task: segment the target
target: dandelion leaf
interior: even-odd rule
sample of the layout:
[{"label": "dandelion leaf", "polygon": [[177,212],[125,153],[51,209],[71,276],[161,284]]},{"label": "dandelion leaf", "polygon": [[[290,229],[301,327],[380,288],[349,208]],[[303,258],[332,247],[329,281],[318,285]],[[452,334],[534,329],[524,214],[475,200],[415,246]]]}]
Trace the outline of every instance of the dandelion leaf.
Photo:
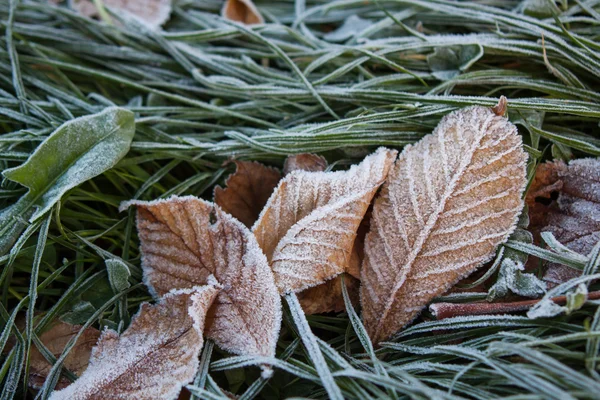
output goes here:
[{"label": "dandelion leaf", "polygon": [[191,196],[148,202],[136,201],[126,203],[122,206],[137,205],[137,225],[142,251],[142,266],[146,283],[159,296],[175,288],[188,288],[209,283],[209,277],[213,276],[222,288],[216,299],[207,322],[206,335],[222,348],[235,354],[274,356],[281,320],[281,301],[274,283],[274,279],[265,257],[251,232],[241,223],[214,204]]},{"label": "dandelion leaf", "polygon": [[55,392],[49,398],[53,400],[130,399],[176,399],[182,387],[193,379],[198,367],[198,357],[203,345],[203,333],[205,316],[217,293],[217,288],[210,286],[204,286],[191,289],[177,290],[166,294],[157,305],[143,304],[129,327],[120,336],[110,329],[103,333],[91,357],[89,367],[77,381],[63,390]]},{"label": "dandelion leaf", "polygon": [[236,172],[229,176],[226,182],[226,188],[216,187],[214,193],[214,200],[217,205],[249,227],[256,221],[261,211],[275,188],[281,177],[280,173],[276,169],[268,167],[257,162],[239,161],[235,161],[236,168]]},{"label": "dandelion leaf", "polygon": [[429,301],[447,291],[458,281],[471,273],[494,255],[496,247],[506,239],[514,229],[523,205],[521,194],[526,183],[525,174],[526,157],[516,127],[505,118],[495,114],[491,109],[477,106],[456,111],[443,118],[433,133],[414,145],[406,147],[392,169],[374,205],[370,231],[365,238],[365,256],[361,271],[361,300],[365,325],[373,341],[377,343],[387,339],[413,319]]}]

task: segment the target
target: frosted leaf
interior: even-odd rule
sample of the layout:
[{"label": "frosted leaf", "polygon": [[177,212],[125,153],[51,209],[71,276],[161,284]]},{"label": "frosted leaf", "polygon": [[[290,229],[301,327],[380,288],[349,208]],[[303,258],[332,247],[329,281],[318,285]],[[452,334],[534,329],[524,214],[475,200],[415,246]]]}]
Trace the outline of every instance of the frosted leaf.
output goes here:
[{"label": "frosted leaf", "polygon": [[137,226],[141,244],[143,272],[146,284],[159,296],[175,288],[188,288],[209,283],[208,279],[212,274],[222,287],[212,308],[207,323],[206,335],[225,350],[233,353],[247,355],[274,356],[276,344],[281,322],[281,301],[274,283],[274,279],[265,257],[251,232],[240,222],[212,203],[190,196],[148,202],[134,201],[124,204],[122,208],[132,204],[137,206]]},{"label": "frosted leaf", "polygon": [[[571,250],[586,256],[600,239],[600,160],[591,158],[572,160],[568,165],[560,161],[542,164],[537,169],[535,178],[527,196],[534,233],[545,232],[551,232],[557,240]],[[560,264],[549,264],[543,279],[553,284],[560,284],[581,274],[582,272]]]},{"label": "frosted leaf", "polygon": [[381,148],[358,165],[352,166],[348,171],[328,172],[316,172],[294,171],[283,179],[271,197],[253,228],[257,241],[265,253],[274,272],[276,283],[280,293],[297,292],[323,283],[348,270],[351,265],[353,247],[359,226],[376,192],[385,179],[396,155],[396,151]]},{"label": "frosted leaf", "polygon": [[[341,275],[336,277],[321,284],[307,289],[299,293],[297,297],[305,314],[317,314],[329,312],[340,312],[346,310],[341,287],[342,283]],[[345,278],[345,282],[352,304],[357,305],[359,302],[359,295],[360,281],[348,274]]]},{"label": "frosted leaf", "polygon": [[50,400],[132,399],[176,399],[182,387],[193,379],[198,367],[198,357],[203,345],[203,332],[205,316],[217,293],[217,289],[211,286],[206,286],[183,290],[176,290],[167,294],[155,306],[144,302],[128,328],[120,335],[110,329],[104,332],[92,354],[88,368],[77,381],[63,390],[55,392],[51,395]]},{"label": "frosted leaf", "polygon": [[280,173],[276,169],[268,167],[257,162],[239,161],[235,161],[236,167],[236,172],[229,176],[226,182],[226,189],[217,186],[214,191],[214,200],[217,205],[249,227],[256,221],[261,211],[275,188],[281,177]]},{"label": "frosted leaf", "polygon": [[307,153],[299,154],[287,157],[285,161],[283,170],[283,174],[286,175],[296,170],[301,170],[311,172],[318,172],[325,171],[328,165],[327,160],[323,157],[315,154]]},{"label": "frosted leaf", "polygon": [[549,318],[564,313],[569,314],[574,311],[579,309],[584,305],[587,300],[588,293],[587,286],[583,283],[577,286],[575,290],[567,293],[566,296],[566,305],[562,306],[558,305],[549,298],[545,298],[533,306],[527,313],[527,317],[531,319],[541,318],[545,317]]},{"label": "frosted leaf", "polygon": [[[85,330],[70,351],[63,364],[67,369],[79,376],[86,370],[92,350],[101,334],[97,329],[90,327]],[[60,357],[66,345],[72,338],[78,334],[82,327],[78,325],[73,325],[62,322],[58,322],[40,336],[39,339],[56,358]],[[29,385],[34,388],[41,388],[52,366],[37,348],[32,344],[30,356]],[[59,389],[67,387],[71,381],[61,376],[56,387]]]},{"label": "frosted leaf", "polygon": [[546,284],[533,274],[524,272],[524,265],[520,262],[516,262],[509,258],[505,258],[502,263],[499,270],[498,277],[494,285],[490,288],[488,296],[488,302],[497,298],[505,296],[510,293],[514,293],[520,296],[531,297],[537,297],[544,294],[546,290]]},{"label": "frosted leaf", "polygon": [[469,107],[450,114],[443,118],[433,133],[414,145],[406,147],[396,162],[375,202],[370,230],[365,241],[365,255],[361,272],[361,300],[365,325],[373,341],[377,343],[388,338],[415,318],[426,304],[446,291],[493,256],[497,245],[505,241],[514,229],[523,205],[521,194],[526,184],[525,173],[526,157],[516,127],[505,118],[496,115],[491,109],[482,107]]},{"label": "frosted leaf", "polygon": [[221,12],[222,17],[229,20],[242,23],[247,25],[260,24],[264,23],[263,18],[259,11],[254,4],[252,0],[226,0]]},{"label": "frosted leaf", "polygon": [[[113,8],[117,10],[124,11],[134,16],[151,27],[156,28],[162,25],[169,19],[171,11],[172,0],[103,0],[103,4],[107,7]],[[71,4],[77,12],[88,17],[94,17],[98,16],[98,11],[91,0],[72,0]]]}]

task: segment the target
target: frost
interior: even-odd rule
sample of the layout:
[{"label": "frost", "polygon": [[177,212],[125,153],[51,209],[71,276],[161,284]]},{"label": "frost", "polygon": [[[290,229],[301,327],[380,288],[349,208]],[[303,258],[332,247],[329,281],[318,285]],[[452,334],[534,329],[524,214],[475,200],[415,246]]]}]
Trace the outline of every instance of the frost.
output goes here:
[{"label": "frost", "polygon": [[203,329],[205,316],[218,291],[210,286],[199,288],[175,291],[164,296],[157,305],[143,304],[127,329],[119,336],[116,332],[109,330],[104,331],[97,345],[93,351],[89,366],[79,379],[64,390],[53,392],[50,400],[86,400],[96,398],[161,399],[168,400],[177,398],[182,387],[193,379],[198,368],[198,357],[203,344]]},{"label": "frost", "polygon": [[507,258],[502,261],[496,283],[490,288],[488,300],[493,300],[500,297],[504,297],[511,292],[518,295],[528,297],[537,297],[545,293],[546,288],[546,284],[531,273],[522,273],[525,269],[522,263]]},{"label": "frost", "polygon": [[327,169],[328,164],[325,158],[321,156],[314,154],[307,153],[299,154],[287,157],[285,161],[283,170],[283,174],[286,175],[296,170],[300,170],[310,172],[321,172]]},{"label": "frost", "polygon": [[134,201],[122,204],[121,210],[133,204],[137,207],[137,227],[141,243],[142,261],[145,282],[152,291],[159,296],[178,288],[189,288],[217,281],[221,289],[211,310],[211,320],[207,323],[206,334],[225,350],[236,354],[266,356],[274,356],[281,320],[281,300],[274,283],[274,277],[265,257],[251,232],[239,221],[226,213],[214,204],[191,196],[175,197],[150,202]]},{"label": "frost", "polygon": [[396,155],[395,151],[381,148],[358,165],[352,166],[348,171],[328,172],[309,172],[298,170],[290,172],[279,184],[253,227],[253,231],[273,270],[280,293],[297,292],[322,284],[342,273],[356,271],[352,266],[354,246],[357,231],[374,195],[385,179]]},{"label": "frost", "polygon": [[443,119],[433,133],[414,145],[406,147],[392,169],[375,203],[371,220],[371,229],[365,240],[365,256],[361,271],[361,299],[365,325],[373,341],[378,343],[388,338],[416,317],[422,308],[435,297],[440,295],[492,257],[498,244],[502,243],[513,231],[523,206],[521,195],[526,184],[525,155],[516,127],[505,118],[496,115],[491,109],[482,107],[469,107],[450,114]]},{"label": "frost", "polygon": [[259,11],[254,4],[252,0],[226,0],[221,12],[222,17],[229,20],[247,24],[247,25],[260,24],[264,23],[263,18]]},{"label": "frost", "polygon": [[547,317],[552,317],[564,313],[569,314],[574,311],[580,309],[586,302],[588,293],[587,286],[581,282],[574,291],[566,294],[567,301],[565,306],[561,306],[552,301],[549,297],[543,299],[528,311],[527,316],[528,318],[533,319]]}]

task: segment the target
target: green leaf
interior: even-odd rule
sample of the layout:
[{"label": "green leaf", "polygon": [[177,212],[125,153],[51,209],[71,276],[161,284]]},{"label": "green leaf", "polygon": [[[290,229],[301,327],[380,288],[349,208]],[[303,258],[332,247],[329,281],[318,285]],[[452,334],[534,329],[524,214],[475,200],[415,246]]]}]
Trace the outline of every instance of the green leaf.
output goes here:
[{"label": "green leaf", "polygon": [[43,141],[25,163],[17,167],[3,171],[3,176],[30,189],[14,206],[4,210],[0,215],[0,253],[5,252],[19,235],[25,225],[17,219],[29,217],[30,222],[37,220],[49,210],[69,190],[113,167],[129,150],[135,130],[134,114],[126,109],[111,107],[99,113],[74,119],[65,123],[56,129],[47,139]]},{"label": "green leaf", "polygon": [[117,294],[129,288],[130,284],[128,280],[131,274],[128,266],[122,261],[118,259],[110,259],[105,261],[106,266],[108,274],[109,281],[112,288],[115,294]]}]

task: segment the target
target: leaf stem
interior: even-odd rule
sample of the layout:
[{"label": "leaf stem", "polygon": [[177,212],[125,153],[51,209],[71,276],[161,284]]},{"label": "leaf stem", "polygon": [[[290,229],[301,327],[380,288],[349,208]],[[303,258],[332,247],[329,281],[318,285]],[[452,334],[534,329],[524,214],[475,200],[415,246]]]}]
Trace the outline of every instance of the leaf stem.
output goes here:
[{"label": "leaf stem", "polygon": [[[435,315],[438,320],[461,316],[500,314],[527,311],[542,299],[536,299],[534,300],[529,300],[513,302],[499,303],[435,303],[430,306],[430,311]],[[555,303],[559,305],[566,305],[566,296],[557,296],[550,299]],[[590,300],[600,299],[600,291],[595,291],[589,293],[587,298]]]}]

